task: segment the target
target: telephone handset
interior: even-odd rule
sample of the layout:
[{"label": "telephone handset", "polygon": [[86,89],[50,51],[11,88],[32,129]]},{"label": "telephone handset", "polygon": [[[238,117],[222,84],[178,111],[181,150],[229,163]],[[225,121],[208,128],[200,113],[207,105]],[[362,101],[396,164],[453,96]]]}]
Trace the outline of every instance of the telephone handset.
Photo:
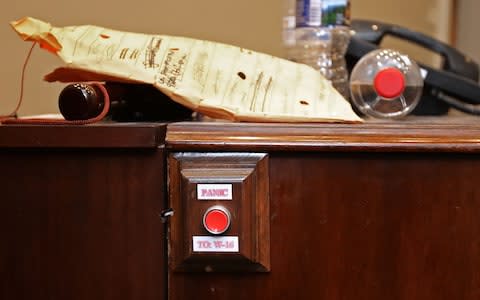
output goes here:
[{"label": "telephone handset", "polygon": [[432,51],[442,56],[444,62],[440,70],[418,62],[424,74],[424,86],[422,100],[412,114],[431,115],[439,115],[447,113],[451,106],[464,112],[474,114],[480,114],[480,86],[477,82],[479,78],[479,65],[456,49],[444,43],[426,35],[397,25],[389,24],[366,20],[352,20],[351,26],[354,33],[347,52],[347,64],[350,71],[360,58],[369,52],[379,48],[382,41],[387,35],[416,44]]}]

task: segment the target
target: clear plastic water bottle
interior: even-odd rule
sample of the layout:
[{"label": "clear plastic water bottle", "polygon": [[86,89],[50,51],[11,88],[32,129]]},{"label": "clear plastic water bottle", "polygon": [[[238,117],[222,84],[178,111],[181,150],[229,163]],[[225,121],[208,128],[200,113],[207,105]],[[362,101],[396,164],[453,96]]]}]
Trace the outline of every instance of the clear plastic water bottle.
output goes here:
[{"label": "clear plastic water bottle", "polygon": [[354,67],[350,76],[350,83],[351,101],[356,108],[362,113],[368,116],[376,118],[399,118],[408,115],[419,103],[423,88],[423,78],[419,66],[406,55],[391,49],[381,49],[370,52],[361,58]]},{"label": "clear plastic water bottle", "polygon": [[349,19],[350,1],[346,0],[284,0],[287,2],[285,12],[283,37],[286,50],[287,59],[300,63],[306,64],[320,71],[345,98],[349,97],[348,72],[346,65],[345,56],[351,35],[349,24]]}]

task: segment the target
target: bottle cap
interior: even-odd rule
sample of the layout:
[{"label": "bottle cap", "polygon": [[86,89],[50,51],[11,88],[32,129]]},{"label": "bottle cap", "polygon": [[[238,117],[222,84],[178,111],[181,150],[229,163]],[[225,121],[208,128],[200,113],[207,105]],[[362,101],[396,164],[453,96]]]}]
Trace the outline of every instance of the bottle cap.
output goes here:
[{"label": "bottle cap", "polygon": [[400,96],[403,92],[405,88],[405,78],[402,72],[396,68],[392,67],[388,67],[380,71],[375,75],[374,82],[374,87],[378,95],[386,99],[394,99]]}]

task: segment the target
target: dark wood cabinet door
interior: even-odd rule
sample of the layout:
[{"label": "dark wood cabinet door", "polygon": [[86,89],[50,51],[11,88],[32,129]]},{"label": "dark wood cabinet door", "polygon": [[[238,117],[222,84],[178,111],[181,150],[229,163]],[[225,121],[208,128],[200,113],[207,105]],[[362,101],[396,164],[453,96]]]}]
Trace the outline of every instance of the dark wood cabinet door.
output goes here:
[{"label": "dark wood cabinet door", "polygon": [[169,300],[197,299],[238,300],[244,299],[369,300],[448,300],[452,299],[475,300],[480,298],[480,192],[477,181],[480,170],[480,129],[475,119],[452,123],[427,118],[408,120],[401,122],[376,122],[357,125],[320,124],[173,124],[167,133],[167,143],[172,151],[263,152],[268,154],[268,180],[270,208],[270,270],[264,273],[232,272],[185,272],[169,271]]},{"label": "dark wood cabinet door", "polygon": [[480,284],[480,192],[475,179],[480,169],[480,156],[448,154],[373,154],[291,153],[287,154],[271,154],[269,175],[271,218],[271,269],[269,273],[187,273],[171,272],[170,299],[326,299],[359,299],[363,300],[382,299],[416,300],[435,299],[478,299]]},{"label": "dark wood cabinet door", "polygon": [[[163,147],[156,142],[156,128],[140,128],[136,131],[101,128],[97,130],[85,128],[8,128],[0,127],[0,137],[6,138],[11,134],[16,134],[7,140],[3,139],[0,149],[0,237],[0,299],[47,299],[51,300],[78,299],[109,299],[124,300],[142,299],[155,300],[164,299],[166,293],[165,232],[159,213],[164,209],[165,189],[165,157]],[[29,142],[36,139],[38,144]],[[55,139],[55,133],[60,140]]]}]

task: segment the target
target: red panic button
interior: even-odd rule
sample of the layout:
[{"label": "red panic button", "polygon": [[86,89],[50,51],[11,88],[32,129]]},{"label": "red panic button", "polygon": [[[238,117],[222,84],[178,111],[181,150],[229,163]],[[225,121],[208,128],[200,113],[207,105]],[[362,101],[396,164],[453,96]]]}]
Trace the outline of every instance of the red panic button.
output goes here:
[{"label": "red panic button", "polygon": [[203,224],[205,228],[209,233],[217,235],[224,233],[228,229],[230,225],[230,221],[231,217],[229,211],[225,207],[221,206],[211,206],[205,213],[203,217]]}]

